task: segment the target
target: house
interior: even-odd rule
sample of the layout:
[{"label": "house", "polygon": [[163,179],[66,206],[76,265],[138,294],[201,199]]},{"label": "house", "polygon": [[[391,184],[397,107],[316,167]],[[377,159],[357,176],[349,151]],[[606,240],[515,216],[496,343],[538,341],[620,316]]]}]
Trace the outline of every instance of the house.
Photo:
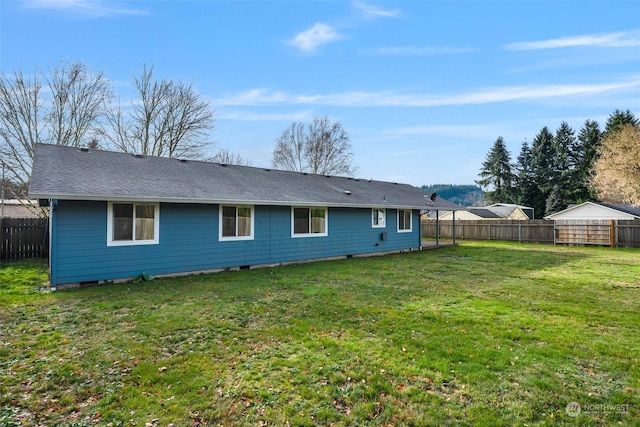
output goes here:
[{"label": "house", "polygon": [[29,196],[49,207],[50,229],[50,280],[53,288],[69,284],[86,284],[129,279],[145,273],[156,276],[218,271],[222,269],[276,265],[291,262],[412,250],[422,248],[419,216],[422,209],[455,209],[455,205],[436,198],[432,199],[418,188],[405,184],[186,160],[163,158],[53,145],[38,144],[35,149]]},{"label": "house", "polygon": [[492,209],[497,212],[503,212],[507,219],[512,219],[523,220],[534,219],[534,208],[526,206],[514,204],[504,203],[495,203],[486,207]]},{"label": "house", "polygon": [[[484,207],[468,207],[463,210],[455,210],[455,220],[498,220],[502,219],[515,220],[527,220],[533,218],[533,209],[522,206],[510,204],[495,204]],[[440,212],[439,220],[453,220],[453,211]],[[435,220],[435,215],[430,218]]]}]

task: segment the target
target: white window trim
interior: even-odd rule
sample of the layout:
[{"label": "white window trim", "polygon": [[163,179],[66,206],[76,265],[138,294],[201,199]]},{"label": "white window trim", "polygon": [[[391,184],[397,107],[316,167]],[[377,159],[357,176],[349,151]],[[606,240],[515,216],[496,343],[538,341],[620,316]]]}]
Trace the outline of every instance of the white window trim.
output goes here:
[{"label": "white window trim", "polygon": [[[291,206],[291,237],[294,238],[319,237],[324,237],[328,236],[328,207],[312,206]],[[324,227],[325,233],[294,233],[295,221],[294,211],[296,208],[303,209],[309,209],[309,216],[311,216],[311,210],[316,209],[323,209],[325,213],[324,218],[325,222]],[[309,217],[309,221],[311,221],[311,217]]]},{"label": "white window trim", "polygon": [[[400,233],[408,233],[412,232],[413,220],[413,210],[411,209],[398,209],[397,212],[397,232]],[[409,211],[411,213],[410,217],[410,221],[409,228],[407,229],[400,229],[400,213],[405,211]]]},{"label": "white window trim", "polygon": [[[144,245],[159,244],[159,232],[160,214],[159,203],[127,202],[108,202],[107,217],[107,246],[123,246]],[[132,204],[134,207],[134,217],[132,234],[133,238],[132,240],[113,240],[113,203],[118,204]],[[135,240],[135,206],[154,206],[154,239],[150,240]]]},{"label": "white window trim", "polygon": [[[371,214],[372,228],[386,228],[386,209],[384,208],[374,208],[371,210]],[[382,224],[377,224],[377,226],[374,222],[375,214],[378,211],[382,211],[383,216],[382,220]]]},{"label": "white window trim", "polygon": [[[255,210],[253,205],[246,205],[220,204],[219,207],[219,235],[218,237],[219,241],[233,241],[250,240],[254,240],[254,216]],[[236,236],[223,236],[223,207],[232,207],[236,208]],[[238,225],[237,216],[237,208],[250,208],[250,223],[251,231],[249,236],[237,236],[237,229]]]}]

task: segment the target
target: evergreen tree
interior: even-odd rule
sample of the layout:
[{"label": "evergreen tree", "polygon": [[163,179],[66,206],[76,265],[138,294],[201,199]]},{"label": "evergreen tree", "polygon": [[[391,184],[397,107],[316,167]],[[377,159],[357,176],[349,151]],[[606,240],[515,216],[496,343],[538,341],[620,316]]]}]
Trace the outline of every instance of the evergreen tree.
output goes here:
[{"label": "evergreen tree", "polygon": [[578,148],[577,143],[573,129],[567,123],[563,121],[557,130],[552,142],[554,153],[552,164],[552,174],[551,178],[553,185],[548,197],[553,196],[553,200],[547,200],[544,213],[549,214],[565,209],[570,204],[575,202],[575,194],[577,190],[577,181],[575,176],[577,160],[573,150]]},{"label": "evergreen tree", "polygon": [[545,207],[545,214],[548,215],[557,212],[561,211],[567,207],[565,200],[566,195],[560,184],[555,184],[546,200]]},{"label": "evergreen tree", "polygon": [[[536,204],[536,200],[541,196],[537,186],[533,166],[533,155],[530,147],[526,139],[522,144],[520,153],[517,158],[517,161],[514,167],[516,173],[515,180],[515,203],[522,205],[532,207]],[[543,213],[541,210],[539,214]]]},{"label": "evergreen tree", "polygon": [[605,134],[607,135],[619,129],[622,125],[626,124],[630,124],[636,126],[640,125],[640,119],[636,118],[634,114],[628,109],[626,111],[616,110],[610,115],[607,121],[605,128]]},{"label": "evergreen tree", "polygon": [[581,203],[588,200],[596,198],[596,193],[591,183],[594,164],[598,157],[598,151],[602,141],[603,135],[596,121],[586,120],[584,126],[580,131],[577,138],[579,147],[575,147],[573,150],[577,160],[575,177],[577,186],[575,196],[575,203]]},{"label": "evergreen tree", "polygon": [[483,191],[479,186],[475,185],[440,184],[434,184],[432,185],[424,185],[420,187],[425,193],[430,194],[436,192],[438,196],[448,201],[464,206],[481,206],[483,201]]},{"label": "evergreen tree", "polygon": [[510,154],[505,145],[502,136],[498,137],[483,163],[479,175],[481,179],[475,182],[482,187],[491,187],[493,189],[485,194],[487,201],[498,203],[509,203],[513,201],[513,187],[514,177],[511,166],[511,159]]},{"label": "evergreen tree", "polygon": [[555,183],[555,177],[553,173],[555,152],[553,144],[553,136],[546,126],[535,136],[532,145],[532,173],[535,179],[535,183],[537,187],[537,196],[534,201],[530,206],[534,208],[537,217],[541,217],[546,211],[546,199],[548,198]]}]

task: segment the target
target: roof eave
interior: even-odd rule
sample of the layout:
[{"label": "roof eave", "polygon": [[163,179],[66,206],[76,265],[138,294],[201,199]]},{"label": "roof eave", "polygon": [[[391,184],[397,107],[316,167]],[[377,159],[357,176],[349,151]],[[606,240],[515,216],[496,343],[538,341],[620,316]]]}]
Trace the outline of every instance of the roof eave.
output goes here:
[{"label": "roof eave", "polygon": [[392,204],[383,202],[378,204],[372,203],[351,203],[314,201],[268,200],[221,199],[191,199],[177,198],[147,197],[141,196],[129,197],[105,195],[85,195],[57,194],[33,192],[28,195],[34,199],[78,200],[83,201],[135,202],[158,203],[195,204],[222,204],[229,203],[242,205],[275,206],[316,206],[339,207],[372,208],[407,209],[432,210],[441,210],[446,209],[441,207],[409,204]]}]

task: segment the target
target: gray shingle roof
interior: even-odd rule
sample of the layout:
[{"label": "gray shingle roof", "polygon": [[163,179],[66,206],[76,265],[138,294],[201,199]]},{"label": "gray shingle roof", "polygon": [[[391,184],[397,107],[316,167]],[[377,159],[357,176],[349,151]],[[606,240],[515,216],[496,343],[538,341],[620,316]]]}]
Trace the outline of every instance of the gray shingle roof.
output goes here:
[{"label": "gray shingle roof", "polygon": [[199,161],[182,161],[173,159],[85,149],[56,145],[38,144],[35,150],[29,195],[35,199],[50,199],[169,202],[180,203],[228,203],[266,205],[304,205],[405,208],[455,210],[463,208],[438,197],[433,203],[421,189],[405,184],[343,177],[319,175],[235,165],[228,165]]},{"label": "gray shingle roof", "polygon": [[472,207],[473,208],[467,208],[468,211],[482,218],[491,219],[503,218],[502,217],[502,216],[490,209],[485,207],[480,207],[476,208]]},{"label": "gray shingle roof", "polygon": [[618,210],[624,213],[626,213],[640,217],[640,207],[629,204],[613,203],[614,204],[599,202],[595,202],[603,206]]}]

